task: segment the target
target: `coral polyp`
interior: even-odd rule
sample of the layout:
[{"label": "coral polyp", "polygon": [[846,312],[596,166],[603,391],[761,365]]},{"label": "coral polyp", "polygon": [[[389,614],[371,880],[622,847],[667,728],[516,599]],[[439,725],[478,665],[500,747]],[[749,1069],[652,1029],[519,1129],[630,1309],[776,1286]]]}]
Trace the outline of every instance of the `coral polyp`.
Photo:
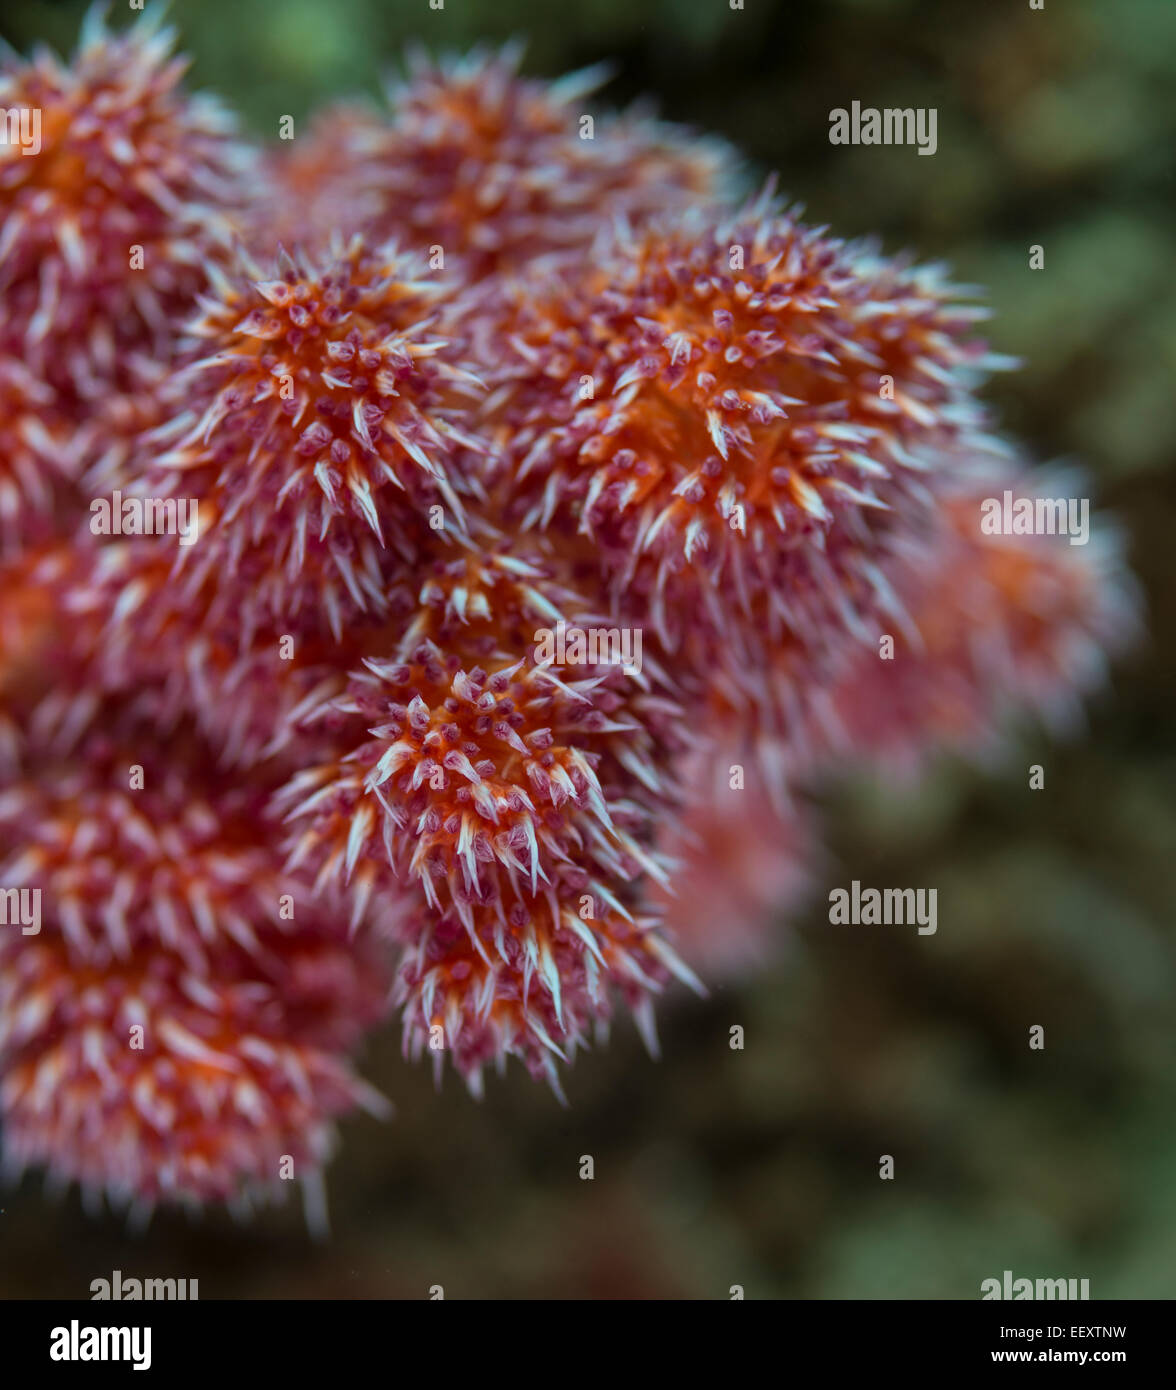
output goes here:
[{"label": "coral polyp", "polygon": [[560,1099],[564,1099],[558,1066],[569,1062],[611,1018],[616,994],[624,1000],[652,1053],[657,1047],[651,999],[675,976],[697,989],[699,983],[666,941],[656,917],[634,918],[622,911],[609,911],[587,925],[582,918],[577,895],[568,906],[544,908],[540,921],[531,919],[532,904],[516,896],[477,914],[478,924],[472,932],[454,916],[417,921],[417,933],[409,932],[394,996],[403,1006],[404,1050],[417,1058],[430,1050],[438,1070],[447,1054],[475,1094],[483,1092],[483,1069],[493,1064],[500,1072],[507,1057],[518,1057],[534,1077],[546,1080]]},{"label": "coral polyp", "polygon": [[9,1169],[42,1162],[59,1177],[80,1182],[87,1194],[149,1205],[159,1199],[228,1199],[279,1192],[280,1159],[315,1192],[320,1166],[331,1150],[331,1117],[359,1102],[383,1112],[386,1105],[354,1075],[348,1059],[365,1025],[379,1019],[386,991],[373,929],[349,932],[339,905],[319,898],[284,872],[258,815],[261,789],[218,786],[200,744],[182,731],[164,754],[130,727],[114,739],[95,728],[74,748],[28,755],[26,771],[0,792],[0,829],[6,849],[0,877],[17,898],[39,904],[36,920],[0,941],[0,1057],[4,1070],[0,1101]]},{"label": "coral polyp", "polygon": [[229,111],[211,97],[187,95],[180,85],[187,62],[173,55],[175,37],[155,8],[123,35],[109,31],[95,8],[86,23],[77,55],[68,67],[45,49],[26,64],[8,58],[0,69],[0,107],[36,115],[24,141],[0,143],[0,287],[9,324],[20,324],[25,360],[54,388],[95,401],[114,383],[134,386],[154,355],[167,352],[195,293],[205,284],[209,266],[226,253],[245,194],[251,151],[237,138]]},{"label": "coral polyp", "polygon": [[576,532],[591,541],[615,596],[624,592],[630,613],[642,602],[668,644],[678,645],[684,618],[718,605],[721,628],[734,611],[775,635],[803,623],[808,590],[819,592],[831,564],[841,607],[852,607],[857,597],[835,566],[842,561],[862,576],[883,556],[890,533],[911,521],[922,505],[921,475],[935,471],[961,432],[979,433],[984,420],[970,393],[984,371],[1004,363],[971,334],[983,310],[957,302],[957,293],[936,269],[886,261],[867,247],[842,244],[800,222],[765,195],[734,217],[679,219],[625,240],[587,274],[568,273],[549,291],[517,288],[502,307],[507,352],[494,367],[486,427],[505,457],[507,500],[521,527]]},{"label": "coral polyp", "polygon": [[463,277],[475,280],[525,267],[537,257],[592,245],[602,218],[623,217],[632,223],[712,197],[728,185],[732,152],[719,141],[690,140],[639,111],[598,120],[580,104],[606,77],[604,68],[589,69],[549,84],[519,75],[521,48],[514,45],[435,61],[419,49],[410,54],[405,76],[389,85],[387,116],[354,105],[325,112],[306,143],[272,162],[281,229],[297,240],[315,240],[340,223],[399,241],[417,251],[443,255],[460,266]]},{"label": "coral polyp", "polygon": [[216,103],[185,94],[170,34],[149,16],[119,36],[91,22],[74,62],[5,60],[0,104],[42,111],[40,149],[0,148],[0,787],[0,1104],[4,1160],[134,1205],[266,1197],[301,1178],[315,1219],[336,1116],[385,1106],[354,1070],[361,1039],[399,1010],[404,1052],[452,1066],[475,1093],[513,1057],[563,1097],[567,1065],[623,1012],[656,1051],[654,998],[747,968],[771,949],[767,920],[795,903],[819,870],[807,799],[833,770],[865,758],[920,768],[937,747],[984,750],[1019,711],[1050,717],[1075,707],[1133,628],[1137,603],[1108,526],[1095,520],[1089,546],[981,529],[986,497],[1047,486],[996,433],[977,393],[990,372],[1011,365],[975,335],[984,312],[940,270],[811,228],[768,187],[752,200],[731,186],[729,150],[637,111],[614,117],[580,111],[600,71],[549,84],[521,74],[518,50],[412,61],[384,109],[337,105],[281,154],[252,148]]},{"label": "coral polyp", "polygon": [[1082,485],[1082,479],[1044,472],[1037,478],[1006,469],[963,470],[939,500],[936,528],[919,548],[906,547],[894,566],[893,581],[907,621],[893,633],[895,659],[875,672],[857,652],[841,675],[823,691],[810,745],[832,755],[849,749],[914,773],[936,749],[974,750],[1001,746],[1011,720],[1029,713],[1063,733],[1081,718],[1080,692],[1098,687],[1104,681],[1108,657],[1125,651],[1139,635],[1138,596],[1122,565],[1120,537],[1106,525],[1082,547],[1051,543],[1049,537],[981,534],[977,521],[984,500],[1011,486],[1023,497]]},{"label": "coral polyp", "polygon": [[[334,1146],[333,1118],[359,1104],[383,1116],[388,1105],[355,1076],[342,1050],[321,1040],[276,987],[223,973],[212,981],[187,974],[180,963],[157,951],[137,964],[78,965],[59,942],[46,941],[6,950],[0,985],[0,1053],[6,1069],[0,1090],[7,1170],[16,1174],[28,1165],[44,1166],[59,1183],[79,1182],[90,1200],[104,1195],[145,1215],[157,1201],[257,1203],[282,1193],[281,1176],[299,1179],[309,1191],[308,1216],[321,1222],[320,1173]],[[319,955],[309,962],[316,971],[331,970],[337,962]]]},{"label": "coral polyp", "polygon": [[186,582],[241,589],[269,620],[309,617],[311,627],[324,610],[337,637],[346,613],[384,605],[384,551],[408,562],[432,504],[459,530],[463,510],[448,478],[447,461],[457,448],[478,446],[458,428],[460,408],[478,386],[436,331],[437,307],[446,287],[428,279],[424,264],[387,248],[371,249],[358,237],[314,267],[285,256],[268,277],[246,259],[245,280],[216,276],[215,291],[188,332],[196,344],[191,360],[162,390],[168,422],[142,439],[150,454],[138,486],[197,498],[203,539],[183,560]]}]

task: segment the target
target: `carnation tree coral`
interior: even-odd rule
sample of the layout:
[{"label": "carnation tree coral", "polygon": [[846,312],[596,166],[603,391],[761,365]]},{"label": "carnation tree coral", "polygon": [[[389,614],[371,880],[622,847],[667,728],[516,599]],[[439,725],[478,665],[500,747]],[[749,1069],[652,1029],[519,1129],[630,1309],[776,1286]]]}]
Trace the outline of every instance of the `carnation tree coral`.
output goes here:
[{"label": "carnation tree coral", "polygon": [[[979,504],[1005,487],[1043,487],[994,434],[975,393],[989,370],[1009,365],[974,335],[981,314],[939,271],[827,236],[774,197],[735,198],[725,149],[637,114],[592,117],[579,108],[599,73],[547,84],[519,75],[517,51],[413,62],[383,112],[347,106],[277,155],[251,150],[215,105],[183,93],[169,34],[150,16],[119,36],[91,23],[74,62],[8,60],[1,89],[6,104],[37,100],[47,118],[41,151],[0,159],[5,324],[0,348],[0,887],[10,911],[0,939],[0,1111],[5,1159],[135,1204],[265,1197],[301,1178],[315,1215],[335,1117],[357,1104],[385,1108],[353,1069],[362,1034],[399,1009],[406,1052],[451,1063],[474,1091],[513,1055],[562,1094],[564,1065],[624,1006],[655,1049],[653,999],[677,981],[697,990],[765,951],[764,923],[818,872],[807,789],[854,757],[920,760],[938,744],[977,748],[1011,712],[1061,709],[1092,685],[1133,620],[1134,597],[1103,527],[1087,549],[1054,537],[983,536]],[[757,831],[732,843],[730,800],[743,795]]]}]

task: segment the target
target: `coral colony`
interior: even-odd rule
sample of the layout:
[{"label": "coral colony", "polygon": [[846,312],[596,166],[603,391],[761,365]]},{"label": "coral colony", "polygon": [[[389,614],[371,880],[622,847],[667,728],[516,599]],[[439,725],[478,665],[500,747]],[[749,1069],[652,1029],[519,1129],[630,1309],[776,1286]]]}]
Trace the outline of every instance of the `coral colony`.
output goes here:
[{"label": "coral colony", "polygon": [[354,1069],[363,1034],[397,1012],[407,1054],[454,1067],[474,1093],[512,1056],[560,1093],[565,1067],[622,1004],[654,1050],[653,998],[757,959],[763,918],[797,896],[818,857],[800,792],[855,757],[918,768],[934,748],[981,749],[1016,710],[1065,716],[1133,624],[1133,597],[1105,523],[1076,546],[1058,528],[990,524],[1045,487],[991,427],[975,391],[1002,360],[973,335],[984,314],[942,272],[808,226],[769,189],[742,202],[729,149],[637,114],[591,118],[580,109],[599,72],[549,84],[521,77],[513,49],[411,64],[382,111],[341,105],[269,152],[250,147],[217,101],[185,93],[171,33],[151,14],[119,34],[90,18],[75,59],[7,57],[0,72],[0,294],[0,1102],[4,1161],[146,1213],[158,1202],[247,1204],[302,1181],[316,1219],[337,1116],[389,1108]]}]

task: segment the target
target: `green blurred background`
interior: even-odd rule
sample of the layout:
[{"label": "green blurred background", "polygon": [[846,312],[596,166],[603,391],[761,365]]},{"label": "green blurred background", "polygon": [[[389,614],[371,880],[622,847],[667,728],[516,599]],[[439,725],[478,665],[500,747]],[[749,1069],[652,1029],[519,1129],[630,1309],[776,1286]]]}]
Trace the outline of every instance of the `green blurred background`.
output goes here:
[{"label": "green blurred background", "polygon": [[[334,1235],[322,1246],[307,1239],[297,1201],[242,1226],[223,1214],[159,1215],[140,1238],[115,1217],[86,1218],[77,1196],[46,1198],[33,1178],[0,1197],[0,1293],[86,1297],[90,1279],[111,1273],[199,1278],[202,1297],[424,1297],[438,1283],[449,1297],[725,1297],[736,1283],[751,1297],[977,1298],[987,1276],[1088,1277],[1093,1299],[1176,1295],[1176,724],[1173,719],[1176,342],[1172,162],[1176,139],[1176,6],[1168,0],[1059,0],[961,4],[954,0],[750,0],[737,12],[724,0],[447,0],[439,13],[420,0],[179,0],[171,6],[199,86],[219,90],[261,136],[334,95],[371,92],[411,38],[434,49],[527,35],[526,71],[548,77],[605,57],[616,61],[611,103],[649,94],[667,117],[725,135],[838,234],[876,233],[991,289],[993,346],[1027,361],[988,393],[1005,425],[1042,457],[1083,460],[1103,505],[1122,516],[1147,597],[1152,641],[1119,668],[1079,739],[1062,746],[1029,727],[1005,764],[977,770],[947,761],[916,792],[850,779],[824,798],[836,861],[829,883],[913,883],[939,886],[940,932],[924,939],[907,930],[831,931],[819,907],[781,926],[779,960],[748,983],[660,1007],[664,1060],[650,1061],[627,1020],[567,1076],[569,1111],[515,1068],[476,1104],[451,1075],[437,1093],[428,1070],[402,1062],[394,1032],[369,1048],[364,1070],[398,1105],[393,1123],[349,1122],[328,1179]],[[828,112],[851,102],[938,108],[938,154],[829,146]],[[19,2],[0,21],[9,42],[71,47],[84,5]],[[1046,790],[1028,792],[1028,764],[1045,765]],[[1029,1024],[1045,1026],[1046,1050],[1029,1051]],[[879,1155],[895,1156],[896,1180],[879,1181]],[[1045,270],[1027,269],[1032,243],[1045,246]],[[732,1024],[746,1029],[745,1051],[727,1045]],[[580,1181],[582,1154],[594,1155],[596,1179]]]}]

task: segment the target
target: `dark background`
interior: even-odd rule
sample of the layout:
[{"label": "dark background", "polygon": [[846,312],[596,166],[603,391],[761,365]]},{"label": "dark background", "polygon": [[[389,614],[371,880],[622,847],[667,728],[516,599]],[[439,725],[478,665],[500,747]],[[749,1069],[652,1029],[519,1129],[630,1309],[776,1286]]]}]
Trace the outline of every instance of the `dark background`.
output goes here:
[{"label": "dark background", "polygon": [[[1027,361],[989,391],[1003,422],[1041,457],[1083,460],[1103,505],[1124,519],[1132,563],[1147,592],[1151,638],[1092,705],[1088,730],[1064,746],[1027,727],[1003,764],[974,769],[946,760],[918,791],[850,778],[824,798],[835,866],[826,885],[849,881],[939,885],[940,932],[923,939],[904,929],[834,932],[820,907],[780,924],[777,962],[702,1002],[680,997],[659,1008],[664,1060],[651,1062],[626,1019],[566,1077],[569,1111],[516,1067],[477,1104],[451,1075],[436,1093],[428,1069],[401,1062],[395,1030],[370,1047],[364,1070],[398,1105],[393,1123],[349,1122],[328,1179],[334,1236],[319,1247],[306,1237],[297,1202],[243,1225],[216,1211],[197,1222],[163,1213],[137,1238],[117,1218],[84,1216],[78,1196],[46,1197],[34,1178],[0,1196],[0,1293],[87,1297],[90,1279],[111,1274],[199,1278],[201,1297],[426,1297],[436,1283],[451,1297],[725,1297],[736,1283],[751,1297],[977,1297],[987,1276],[1088,1277],[1093,1298],[1176,1295],[1176,793],[1172,674],[1176,277],[1173,273],[1172,152],[1176,144],[1176,7],[1167,0],[1052,0],[1038,13],[1024,0],[826,0],[822,4],[713,0],[448,0],[442,13],[420,0],[181,0],[170,7],[199,85],[220,91],[265,138],[327,98],[376,89],[408,38],[436,48],[528,35],[527,72],[550,77],[604,57],[618,65],[608,102],[652,95],[664,116],[725,135],[837,234],[876,233],[991,289],[993,346]],[[939,152],[829,146],[828,111],[851,103],[937,107]],[[19,49],[40,38],[71,48],[83,4],[9,3],[0,30]],[[1045,765],[1046,790],[1028,792],[1028,764]],[[896,1180],[878,1180],[880,1154],[895,1155]],[[1046,1050],[1028,1050],[1029,1025],[1045,1026]],[[1031,243],[1045,246],[1046,269],[1028,270]],[[580,1155],[595,1156],[595,1181],[579,1180]],[[730,1025],[745,1027],[746,1050],[729,1050]]]}]

